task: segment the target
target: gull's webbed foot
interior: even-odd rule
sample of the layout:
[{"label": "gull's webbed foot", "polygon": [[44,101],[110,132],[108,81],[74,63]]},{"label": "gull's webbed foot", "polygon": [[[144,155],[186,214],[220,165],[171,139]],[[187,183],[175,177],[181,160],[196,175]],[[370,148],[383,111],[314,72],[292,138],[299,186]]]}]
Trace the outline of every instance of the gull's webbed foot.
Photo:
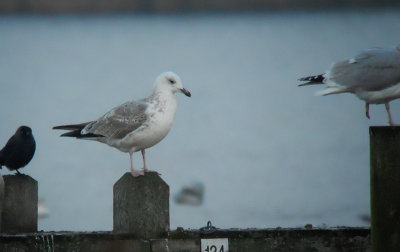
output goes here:
[{"label": "gull's webbed foot", "polygon": [[131,171],[131,173],[133,176],[134,177],[144,176],[145,174],[144,170],[135,170]]}]

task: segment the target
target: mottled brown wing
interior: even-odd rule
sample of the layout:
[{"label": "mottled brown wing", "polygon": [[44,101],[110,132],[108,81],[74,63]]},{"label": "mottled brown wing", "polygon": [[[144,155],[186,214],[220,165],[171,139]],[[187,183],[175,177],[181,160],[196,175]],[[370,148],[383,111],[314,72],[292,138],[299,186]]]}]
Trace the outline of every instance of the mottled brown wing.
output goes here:
[{"label": "mottled brown wing", "polygon": [[128,134],[136,130],[146,122],[147,118],[145,111],[148,105],[138,102],[132,101],[123,104],[113,109],[97,120],[87,125],[83,130],[84,134],[90,133],[103,136],[112,139],[122,139]]}]

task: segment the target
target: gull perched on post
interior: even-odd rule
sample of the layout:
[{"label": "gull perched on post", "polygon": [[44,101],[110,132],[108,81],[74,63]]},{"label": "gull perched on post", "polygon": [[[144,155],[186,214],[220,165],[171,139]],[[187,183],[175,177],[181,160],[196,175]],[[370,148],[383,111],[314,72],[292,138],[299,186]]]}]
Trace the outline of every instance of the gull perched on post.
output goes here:
[{"label": "gull perched on post", "polygon": [[314,76],[310,76],[299,79],[299,81],[308,81],[298,86],[321,84],[326,84],[326,88],[316,93],[316,95],[321,96],[343,93],[352,93],[362,100],[366,101],[366,116],[370,120],[369,109],[369,104],[384,104],[388,115],[390,125],[394,126],[390,110],[389,102],[400,97],[400,45],[395,48],[388,49],[374,48],[367,50],[357,55],[353,58],[335,63],[331,67],[326,73]]},{"label": "gull perched on post", "polygon": [[[135,177],[145,174],[148,170],[146,166],[145,153],[145,149],[153,146],[162,140],[168,133],[173,123],[177,107],[177,102],[174,93],[181,92],[191,98],[191,93],[182,87],[182,82],[178,75],[172,72],[165,72],[157,77],[153,91],[148,97],[137,101],[130,101],[114,108],[98,119],[94,121],[78,124],[57,126],[52,129],[71,130],[60,136],[73,137],[81,139],[94,140],[108,145],[114,147],[123,152],[128,152],[130,156],[130,167],[132,175]],[[141,150],[144,165],[142,170],[135,170],[133,166],[133,153]]]}]

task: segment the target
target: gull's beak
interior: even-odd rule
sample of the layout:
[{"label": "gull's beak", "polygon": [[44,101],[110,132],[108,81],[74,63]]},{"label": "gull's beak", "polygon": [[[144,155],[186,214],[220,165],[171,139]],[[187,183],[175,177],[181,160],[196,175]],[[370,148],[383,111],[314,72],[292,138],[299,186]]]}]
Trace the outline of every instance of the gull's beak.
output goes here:
[{"label": "gull's beak", "polygon": [[187,90],[184,88],[180,89],[180,91],[184,94],[189,97],[191,97],[191,93]]}]

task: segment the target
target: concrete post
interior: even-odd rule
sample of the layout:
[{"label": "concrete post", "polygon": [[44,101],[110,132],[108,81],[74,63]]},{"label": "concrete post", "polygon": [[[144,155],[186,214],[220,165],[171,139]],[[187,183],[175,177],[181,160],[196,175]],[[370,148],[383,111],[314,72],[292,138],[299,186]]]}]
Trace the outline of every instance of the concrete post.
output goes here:
[{"label": "concrete post", "polygon": [[156,172],[145,173],[145,176],[133,177],[131,173],[126,173],[114,184],[113,221],[114,232],[119,233],[131,233],[136,235],[141,238],[157,238],[166,233],[169,229],[169,187],[160,177]]},{"label": "concrete post", "polygon": [[384,252],[396,251],[400,251],[400,127],[388,127],[370,127],[370,162],[371,200],[371,243],[372,251],[376,252],[386,251]]},{"label": "concrete post", "polygon": [[4,233],[22,233],[35,232],[37,231],[38,211],[38,184],[36,180],[26,175],[20,175],[7,175],[3,176],[5,185],[1,225],[1,231]]}]

